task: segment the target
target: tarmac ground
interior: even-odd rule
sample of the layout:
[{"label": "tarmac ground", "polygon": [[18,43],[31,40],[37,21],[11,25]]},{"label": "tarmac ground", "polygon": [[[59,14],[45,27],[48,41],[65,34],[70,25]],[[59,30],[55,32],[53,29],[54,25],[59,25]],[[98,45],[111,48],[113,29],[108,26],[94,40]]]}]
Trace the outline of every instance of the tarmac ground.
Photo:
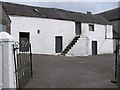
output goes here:
[{"label": "tarmac ground", "polygon": [[105,55],[98,55],[83,57],[69,57],[61,56],[43,55],[33,55],[33,70],[34,76],[26,86],[25,88],[117,88],[117,85],[113,83],[111,83],[111,81],[114,77],[114,55],[112,54],[107,54]]}]

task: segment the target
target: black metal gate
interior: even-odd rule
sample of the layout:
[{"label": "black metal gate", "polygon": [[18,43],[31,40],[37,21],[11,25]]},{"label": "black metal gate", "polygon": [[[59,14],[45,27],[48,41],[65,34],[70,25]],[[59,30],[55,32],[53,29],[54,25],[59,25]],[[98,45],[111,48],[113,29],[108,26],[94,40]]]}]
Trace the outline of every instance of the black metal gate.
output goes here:
[{"label": "black metal gate", "polygon": [[30,43],[26,43],[23,45],[22,45],[18,43],[19,44],[14,44],[13,47],[14,57],[15,67],[16,81],[16,87],[19,88],[24,88],[24,87],[33,76],[32,65],[32,59],[31,44]]}]

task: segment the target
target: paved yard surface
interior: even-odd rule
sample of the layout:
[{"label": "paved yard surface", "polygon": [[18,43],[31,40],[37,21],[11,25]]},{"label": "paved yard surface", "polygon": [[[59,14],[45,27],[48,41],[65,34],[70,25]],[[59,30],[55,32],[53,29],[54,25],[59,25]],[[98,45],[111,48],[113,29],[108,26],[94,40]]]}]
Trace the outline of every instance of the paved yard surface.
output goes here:
[{"label": "paved yard surface", "polygon": [[31,81],[27,84],[26,88],[115,88],[117,87],[116,84],[111,83],[111,79],[113,78],[114,72],[114,57],[111,53],[110,55],[100,55],[96,56],[80,57],[70,57],[58,56],[40,55],[34,55],[33,58],[33,62],[34,78],[30,80]]}]

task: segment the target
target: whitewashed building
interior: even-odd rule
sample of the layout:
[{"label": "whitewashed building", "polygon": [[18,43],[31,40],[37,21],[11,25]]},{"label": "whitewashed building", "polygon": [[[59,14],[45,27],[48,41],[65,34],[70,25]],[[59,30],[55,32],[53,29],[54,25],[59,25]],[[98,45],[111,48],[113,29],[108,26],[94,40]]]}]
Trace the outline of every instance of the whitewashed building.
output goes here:
[{"label": "whitewashed building", "polygon": [[2,3],[2,4],[5,9],[11,20],[11,34],[16,40],[17,41],[23,44],[23,43],[30,42],[32,45],[32,50],[34,54],[50,54],[55,55],[62,54],[68,56],[86,56],[96,54],[102,54],[113,53],[113,39],[112,41],[113,36],[112,25],[110,25],[108,21],[104,18],[98,15],[94,15],[89,12],[86,14],[78,12],[75,12],[69,11],[53,8],[46,8],[30,6],[16,4],[8,3]]}]

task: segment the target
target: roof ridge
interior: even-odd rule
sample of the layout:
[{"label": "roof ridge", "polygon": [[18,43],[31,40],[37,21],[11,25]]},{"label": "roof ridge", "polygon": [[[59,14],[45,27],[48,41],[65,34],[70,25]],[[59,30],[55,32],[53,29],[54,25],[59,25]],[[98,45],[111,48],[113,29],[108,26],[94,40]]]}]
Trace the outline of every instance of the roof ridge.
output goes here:
[{"label": "roof ridge", "polygon": [[17,5],[21,6],[25,6],[30,7],[37,8],[50,9],[55,9],[63,11],[67,11],[75,13],[87,14],[86,13],[78,12],[69,10],[58,8],[52,8],[46,7],[34,6],[30,5],[22,4],[15,3],[7,2],[0,1],[0,2],[4,3]]}]

